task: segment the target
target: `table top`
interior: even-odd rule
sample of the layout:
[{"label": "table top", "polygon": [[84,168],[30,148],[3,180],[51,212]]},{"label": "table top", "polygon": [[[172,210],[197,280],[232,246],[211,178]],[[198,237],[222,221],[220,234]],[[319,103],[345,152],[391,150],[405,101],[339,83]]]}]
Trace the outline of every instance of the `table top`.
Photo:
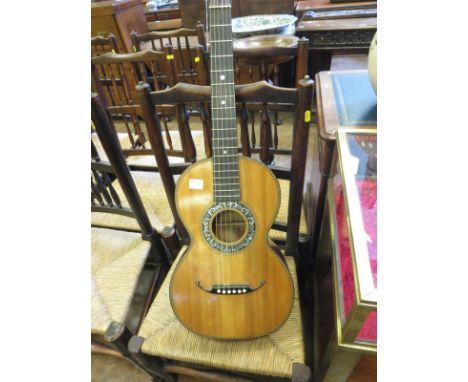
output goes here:
[{"label": "table top", "polygon": [[296,30],[297,32],[304,31],[316,31],[339,30],[352,30],[377,29],[377,17],[364,17],[362,18],[351,18],[329,19],[308,20],[300,21],[297,26]]},{"label": "table top", "polygon": [[316,75],[317,113],[319,133],[322,138],[328,140],[336,140],[336,130],[344,127],[365,128],[376,128],[377,124],[377,99],[370,82],[367,70],[349,70],[347,71],[337,71],[333,72],[329,71],[321,72]]},{"label": "table top", "polygon": [[296,13],[300,12],[304,12],[308,10],[327,9],[351,9],[372,7],[377,5],[376,1],[353,2],[339,3],[333,3],[328,0],[311,0],[307,1],[299,1],[296,7]]}]

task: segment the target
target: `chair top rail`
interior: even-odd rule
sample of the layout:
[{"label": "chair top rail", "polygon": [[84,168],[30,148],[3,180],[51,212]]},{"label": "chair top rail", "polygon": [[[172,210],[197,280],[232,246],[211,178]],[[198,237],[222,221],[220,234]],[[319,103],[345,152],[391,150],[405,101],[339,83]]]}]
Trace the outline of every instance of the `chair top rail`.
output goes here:
[{"label": "chair top rail", "polygon": [[166,52],[156,51],[148,49],[133,53],[107,53],[100,56],[92,57],[91,61],[93,65],[113,64],[117,64],[127,62],[133,63],[136,62],[159,61],[166,60]]},{"label": "chair top rail", "polygon": [[180,28],[175,30],[163,31],[154,31],[146,33],[140,34],[135,33],[137,32],[132,32],[133,36],[134,34],[140,42],[147,41],[154,39],[165,38],[176,37],[193,36],[197,36],[197,29],[193,28]]},{"label": "chair top rail", "polygon": [[[260,81],[251,84],[239,85],[235,86],[236,101],[241,102],[254,102],[275,103],[279,102],[284,103],[295,103],[297,100],[297,89],[293,88],[284,88],[272,85],[264,81]],[[196,102],[209,102],[211,99],[211,86],[202,86],[184,83],[177,83],[174,87],[160,91],[151,92],[151,99],[154,105],[165,104],[185,103]],[[144,83],[137,84],[137,90],[143,89]]]}]

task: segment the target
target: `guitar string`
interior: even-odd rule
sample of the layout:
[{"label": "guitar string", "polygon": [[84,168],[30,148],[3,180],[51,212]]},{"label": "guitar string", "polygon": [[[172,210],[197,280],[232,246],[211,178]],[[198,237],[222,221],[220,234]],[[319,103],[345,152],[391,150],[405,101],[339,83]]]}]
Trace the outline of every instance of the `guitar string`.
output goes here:
[{"label": "guitar string", "polygon": [[[211,1],[209,10],[210,10],[209,16],[210,15],[209,19],[210,25],[209,29],[210,31],[210,39],[213,39],[214,32],[215,18],[215,11],[211,7],[215,1]],[[220,262],[217,262],[217,277],[216,284],[220,284],[220,276],[221,278],[220,269]],[[214,198],[216,202],[216,189],[217,187],[215,181],[216,181],[215,172],[213,171],[213,181],[214,187],[213,185]],[[218,234],[218,217],[216,216],[213,218],[215,219],[214,224],[215,225],[214,230],[215,233]],[[215,101],[215,99],[213,96],[214,90],[212,86],[212,98],[211,100],[212,108]],[[213,157],[213,170],[215,170],[216,168],[215,162],[217,158]],[[213,69],[214,63],[213,57],[210,61],[211,70]],[[211,83],[213,83],[213,71],[211,71]],[[213,43],[211,43],[211,54],[213,54]],[[215,129],[213,136],[214,137],[217,135],[216,130]],[[214,120],[212,126],[216,127]],[[212,111],[212,118],[214,114]],[[215,156],[215,151],[213,155]]]},{"label": "guitar string", "polygon": [[[221,57],[211,60],[212,82],[217,87],[212,89],[212,93],[217,97],[211,101],[217,107],[213,111],[215,131],[216,143],[214,158],[214,169],[227,176],[219,178],[215,185],[215,197],[220,202],[240,198],[240,189],[239,168],[237,146],[237,124],[235,105],[234,80],[232,54],[231,7],[222,7],[220,8],[211,8],[210,12],[212,21],[210,29],[212,44],[212,54]],[[239,213],[231,210],[219,213],[215,220],[215,231],[221,240],[228,243],[234,239],[239,239],[242,235],[245,224],[241,218],[239,222]],[[226,277],[226,281],[230,281],[229,266],[225,275],[223,266],[221,262],[221,275]],[[224,107],[220,109],[215,99],[222,98],[218,95],[224,96]],[[231,56],[231,60],[223,58]],[[225,5],[224,3],[216,4],[211,5]],[[227,169],[226,174],[221,170]],[[216,181],[216,172],[213,177]],[[227,182],[222,179],[227,179]]]}]

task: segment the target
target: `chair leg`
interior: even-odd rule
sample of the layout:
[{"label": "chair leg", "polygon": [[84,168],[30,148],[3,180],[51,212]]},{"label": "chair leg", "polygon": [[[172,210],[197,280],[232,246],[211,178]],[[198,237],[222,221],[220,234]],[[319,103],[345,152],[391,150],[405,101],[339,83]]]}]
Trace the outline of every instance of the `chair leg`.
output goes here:
[{"label": "chair leg", "polygon": [[111,322],[109,326],[104,335],[104,339],[108,342],[115,346],[122,355],[126,357],[130,356],[127,345],[130,338],[131,338],[132,334],[128,328],[124,325],[120,323],[115,322]]},{"label": "chair leg", "polygon": [[137,336],[132,336],[128,344],[128,350],[133,358],[138,364],[142,368],[153,377],[153,381],[156,382],[162,381],[169,382],[175,382],[176,380],[174,377],[163,370],[163,366],[161,361],[154,357],[147,356],[141,352],[141,347],[144,341],[144,338]]},{"label": "chair leg", "polygon": [[298,363],[294,363],[293,366],[291,382],[310,382],[311,380],[311,372],[309,368],[309,367],[304,364]]}]

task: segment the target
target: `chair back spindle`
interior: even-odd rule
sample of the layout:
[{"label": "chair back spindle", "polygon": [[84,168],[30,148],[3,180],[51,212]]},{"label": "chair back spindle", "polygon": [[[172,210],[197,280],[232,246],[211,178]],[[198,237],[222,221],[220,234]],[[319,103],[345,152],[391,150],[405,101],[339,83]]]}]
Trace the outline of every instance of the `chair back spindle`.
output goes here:
[{"label": "chair back spindle", "polygon": [[[108,111],[114,123],[122,125],[126,132],[128,144],[122,144],[124,156],[128,157],[133,156],[152,155],[143,127],[139,119],[139,106],[135,99],[135,86],[141,81],[150,84],[152,91],[162,90],[174,84],[174,80],[177,76],[175,59],[173,54],[172,47],[169,45],[159,52],[148,50],[127,54],[105,54],[91,59],[92,67],[92,81],[93,87],[105,102]],[[187,132],[189,128],[186,112],[182,107],[171,105],[156,105],[156,112],[161,113],[167,145],[173,156],[183,156],[186,162],[193,162],[196,158],[196,150],[193,141]],[[181,140],[181,149],[175,150],[166,120],[171,116],[175,116]],[[153,171],[158,169],[153,166],[140,165],[139,169]]]},{"label": "chair back spindle", "polygon": [[[92,205],[91,207],[92,211],[100,212],[115,213],[135,218],[140,226],[143,239],[151,242],[157,253],[156,260],[164,263],[167,269],[170,261],[170,256],[162,241],[160,234],[155,230],[151,224],[138,192],[136,186],[121,150],[119,142],[116,135],[111,126],[110,120],[102,103],[99,99],[98,95],[94,93],[91,97],[91,117],[97,133],[109,160],[110,164],[102,163],[97,155],[91,164],[92,170]],[[123,207],[120,199],[112,183],[112,179],[108,174],[113,174],[117,179],[129,204],[130,208]],[[92,149],[92,155],[96,155]]]}]

